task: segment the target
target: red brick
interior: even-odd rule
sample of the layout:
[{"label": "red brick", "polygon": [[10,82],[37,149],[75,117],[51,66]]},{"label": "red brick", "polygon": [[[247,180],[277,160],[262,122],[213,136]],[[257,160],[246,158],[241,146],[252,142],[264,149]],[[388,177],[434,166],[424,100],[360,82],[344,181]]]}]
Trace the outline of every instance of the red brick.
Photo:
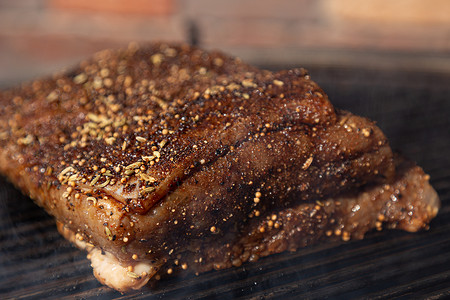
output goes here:
[{"label": "red brick", "polygon": [[78,10],[94,12],[109,13],[132,14],[155,15],[167,15],[172,14],[175,10],[175,8],[173,0],[48,0],[49,7],[68,10]]},{"label": "red brick", "polygon": [[343,0],[339,1],[331,0],[322,0],[324,9],[329,17],[356,22],[384,24],[388,23],[424,25],[429,24],[450,24],[450,2],[447,0],[430,0],[426,1],[420,0],[397,0],[393,1],[377,0]]}]

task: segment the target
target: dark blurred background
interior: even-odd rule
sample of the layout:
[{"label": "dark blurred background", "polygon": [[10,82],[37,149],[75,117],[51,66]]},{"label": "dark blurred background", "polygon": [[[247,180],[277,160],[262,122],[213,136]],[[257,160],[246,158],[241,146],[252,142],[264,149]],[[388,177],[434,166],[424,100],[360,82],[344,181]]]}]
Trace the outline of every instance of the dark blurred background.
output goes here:
[{"label": "dark blurred background", "polygon": [[71,64],[101,49],[125,46],[131,41],[144,42],[160,40],[189,42],[207,48],[218,48],[252,63],[263,66],[342,66],[407,70],[424,69],[434,72],[450,71],[450,2],[446,0],[398,0],[394,1],[376,0],[343,0],[339,1],[327,0],[122,0],[0,0],[0,86],[4,86],[51,72]]}]

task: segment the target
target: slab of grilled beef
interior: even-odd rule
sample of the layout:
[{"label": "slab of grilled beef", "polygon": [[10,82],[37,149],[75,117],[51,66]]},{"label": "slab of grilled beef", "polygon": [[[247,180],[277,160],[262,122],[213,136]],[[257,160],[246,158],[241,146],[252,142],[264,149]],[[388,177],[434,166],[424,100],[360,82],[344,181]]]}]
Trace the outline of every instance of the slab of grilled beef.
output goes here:
[{"label": "slab of grilled beef", "polygon": [[100,281],[121,291],[140,287],[159,272],[187,269],[197,272],[234,266],[274,253],[295,249],[323,239],[341,239],[362,238],[367,231],[384,226],[414,231],[425,228],[440,207],[437,194],[428,183],[428,178],[419,167],[393,155],[385,136],[372,121],[334,108],[325,94],[303,69],[275,72],[260,70],[217,52],[207,52],[184,45],[153,44],[142,48],[133,45],[122,51],[103,51],[71,70],[0,93],[0,172],[55,217],[62,234],[89,253],[95,274]]}]

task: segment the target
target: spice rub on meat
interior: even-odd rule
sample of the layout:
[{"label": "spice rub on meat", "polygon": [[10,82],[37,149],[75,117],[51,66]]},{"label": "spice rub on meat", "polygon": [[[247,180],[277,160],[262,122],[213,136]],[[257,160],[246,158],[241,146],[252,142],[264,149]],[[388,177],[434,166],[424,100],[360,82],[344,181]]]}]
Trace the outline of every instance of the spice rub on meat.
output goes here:
[{"label": "spice rub on meat", "polygon": [[201,271],[236,266],[259,257],[304,246],[325,238],[361,238],[369,230],[385,226],[414,231],[424,228],[437,212],[440,201],[420,168],[394,156],[384,135],[372,121],[334,108],[325,94],[303,69],[275,72],[260,70],[217,52],[207,52],[185,45],[171,45],[160,43],[140,48],[134,44],[122,51],[103,51],[69,71],[0,93],[0,172],[57,219],[60,232],[79,247],[88,250],[96,277],[105,284],[122,291],[141,287],[158,272],[172,273],[174,268]]}]

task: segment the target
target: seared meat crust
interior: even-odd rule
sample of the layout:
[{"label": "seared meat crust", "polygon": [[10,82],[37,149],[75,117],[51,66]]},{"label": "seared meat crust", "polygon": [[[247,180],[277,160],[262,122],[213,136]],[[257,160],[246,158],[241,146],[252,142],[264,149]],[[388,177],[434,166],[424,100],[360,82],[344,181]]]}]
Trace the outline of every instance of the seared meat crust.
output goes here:
[{"label": "seared meat crust", "polygon": [[[288,207],[278,207],[266,212],[258,217],[252,217],[246,226],[229,230],[224,237],[219,235],[213,236],[206,240],[191,241],[191,248],[181,255],[181,264],[185,263],[196,272],[203,272],[213,269],[222,269],[240,265],[244,262],[249,261],[253,262],[264,256],[289,250],[294,251],[299,248],[307,246],[322,240],[337,240],[348,241],[352,239],[362,239],[367,232],[374,229],[379,230],[383,228],[400,229],[412,232],[425,228],[437,212],[439,205],[438,195],[428,183],[428,177],[421,168],[401,157],[397,157],[396,162],[397,173],[394,179],[388,184],[369,185],[356,192],[346,194],[314,202],[300,202]],[[164,269],[179,269],[173,260],[164,265]]]},{"label": "seared meat crust", "polygon": [[257,69],[217,52],[207,52],[184,45],[155,44],[141,49],[134,46],[122,51],[104,51],[70,71],[0,93],[0,171],[82,240],[111,253],[124,265],[134,261],[168,261],[173,255],[183,253],[201,239],[228,242],[227,235],[245,232],[260,218],[303,205],[315,207],[315,202],[335,198],[363,188],[392,182],[395,177],[395,166],[392,152],[384,135],[371,121],[334,108],[323,91],[310,78],[305,70],[299,69],[274,73]]}]

